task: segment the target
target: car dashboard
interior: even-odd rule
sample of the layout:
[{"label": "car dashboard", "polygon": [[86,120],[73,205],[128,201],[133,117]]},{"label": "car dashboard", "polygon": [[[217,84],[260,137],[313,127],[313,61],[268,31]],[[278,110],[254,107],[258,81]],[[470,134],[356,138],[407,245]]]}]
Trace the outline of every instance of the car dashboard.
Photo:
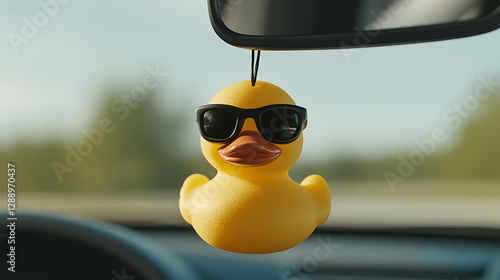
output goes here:
[{"label": "car dashboard", "polygon": [[23,213],[19,216],[16,237],[16,272],[12,273],[5,269],[0,272],[0,279],[145,279],[294,279],[307,279],[370,280],[383,279],[398,280],[403,279],[500,280],[500,235],[497,229],[378,229],[318,229],[306,240],[292,249],[272,254],[243,254],[227,252],[208,245],[189,227],[175,227],[133,228],[111,223],[68,216],[34,213]]},{"label": "car dashboard", "polygon": [[454,280],[469,279],[500,280],[500,239],[451,237],[440,235],[380,232],[370,231],[331,231],[321,230],[314,233],[305,241],[292,249],[278,253],[263,255],[249,255],[226,252],[215,248],[205,243],[191,230],[144,230],[140,233],[147,235],[151,241],[166,249],[173,251],[202,275],[202,279],[309,279],[313,280],[334,279],[343,280],[422,279],[447,279]]}]

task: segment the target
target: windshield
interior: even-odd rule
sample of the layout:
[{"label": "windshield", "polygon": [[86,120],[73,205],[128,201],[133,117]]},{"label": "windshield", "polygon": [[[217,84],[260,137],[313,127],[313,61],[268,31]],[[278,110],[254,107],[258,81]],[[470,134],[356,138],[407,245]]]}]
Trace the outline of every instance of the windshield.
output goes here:
[{"label": "windshield", "polygon": [[[250,51],[229,46],[217,37],[210,25],[206,4],[199,1],[94,1],[47,1],[46,5],[33,1],[4,1],[0,6],[0,13],[3,20],[0,59],[0,156],[5,167],[0,176],[7,179],[7,163],[16,165],[18,210],[68,213],[136,225],[187,225],[180,217],[178,206],[179,190],[186,177],[194,173],[201,173],[211,178],[217,171],[205,161],[200,148],[200,137],[195,120],[195,108],[209,102],[216,93],[232,83],[250,79]],[[304,132],[304,147],[300,159],[290,171],[290,177],[299,182],[309,174],[319,174],[327,179],[332,190],[332,213],[326,227],[390,227],[427,226],[500,227],[500,63],[500,30],[480,36],[442,42],[386,47],[315,51],[263,52],[258,79],[278,85],[289,93],[299,106],[307,108],[308,124]],[[0,201],[3,210],[7,208],[7,199]]]}]

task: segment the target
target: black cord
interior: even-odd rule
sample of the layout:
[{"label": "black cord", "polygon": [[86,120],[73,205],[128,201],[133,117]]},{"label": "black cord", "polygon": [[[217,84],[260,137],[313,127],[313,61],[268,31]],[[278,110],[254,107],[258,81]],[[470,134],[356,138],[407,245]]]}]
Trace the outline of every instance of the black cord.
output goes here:
[{"label": "black cord", "polygon": [[252,60],[251,63],[251,80],[252,86],[255,86],[257,80],[257,76],[259,67],[260,59],[260,55],[261,51],[259,49],[257,52],[257,58],[255,63],[255,50],[252,50],[251,53]]}]

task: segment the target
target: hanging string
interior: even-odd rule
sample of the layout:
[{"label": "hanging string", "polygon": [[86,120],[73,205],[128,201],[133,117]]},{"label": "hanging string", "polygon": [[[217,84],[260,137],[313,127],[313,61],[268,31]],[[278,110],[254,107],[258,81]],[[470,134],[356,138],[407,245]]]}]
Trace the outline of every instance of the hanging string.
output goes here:
[{"label": "hanging string", "polygon": [[259,49],[257,52],[257,57],[255,62],[255,50],[252,50],[251,53],[251,59],[252,57],[251,66],[251,80],[252,86],[255,86],[257,80],[257,76],[259,67],[260,59],[260,55],[261,51]]}]

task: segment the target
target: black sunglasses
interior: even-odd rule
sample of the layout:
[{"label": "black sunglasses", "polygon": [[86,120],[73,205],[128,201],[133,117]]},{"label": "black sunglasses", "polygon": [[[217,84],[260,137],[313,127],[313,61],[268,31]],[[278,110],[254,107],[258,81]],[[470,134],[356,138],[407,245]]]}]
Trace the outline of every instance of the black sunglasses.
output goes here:
[{"label": "black sunglasses", "polygon": [[211,142],[229,142],[235,139],[240,132],[247,118],[253,118],[260,133],[265,139],[271,142],[281,144],[290,143],[298,138],[302,130],[306,128],[307,122],[307,110],[302,107],[286,104],[278,104],[252,109],[243,109],[228,105],[218,104],[211,104],[202,106],[196,109],[196,120],[199,126],[200,132],[204,139]]}]

